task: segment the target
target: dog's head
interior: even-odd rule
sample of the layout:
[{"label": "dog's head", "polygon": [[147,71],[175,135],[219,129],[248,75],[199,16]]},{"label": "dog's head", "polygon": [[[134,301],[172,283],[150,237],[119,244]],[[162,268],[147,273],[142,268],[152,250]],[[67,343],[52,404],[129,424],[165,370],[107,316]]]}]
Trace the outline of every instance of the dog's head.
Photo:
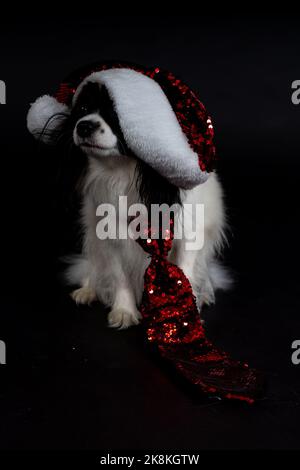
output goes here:
[{"label": "dog's head", "polygon": [[118,118],[106,88],[105,86],[99,87],[98,84],[89,82],[81,90],[72,109],[70,117],[70,122],[74,144],[82,150],[87,155],[96,158],[124,155],[129,153],[121,131]]}]

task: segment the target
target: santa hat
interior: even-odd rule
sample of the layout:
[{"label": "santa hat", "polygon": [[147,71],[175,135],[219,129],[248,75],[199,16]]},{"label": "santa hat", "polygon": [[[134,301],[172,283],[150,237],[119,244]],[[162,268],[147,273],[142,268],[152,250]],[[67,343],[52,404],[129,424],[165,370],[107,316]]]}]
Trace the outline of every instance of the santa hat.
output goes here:
[{"label": "santa hat", "polygon": [[[60,86],[55,96],[44,95],[35,101],[28,112],[27,123],[29,131],[35,136],[48,143],[55,134],[59,130],[70,113],[82,88],[89,82],[98,83],[100,87],[105,87],[113,103],[126,144],[133,153],[173,184],[184,189],[190,189],[201,183],[205,182],[215,162],[215,148],[213,142],[213,127],[211,119],[197,95],[185,84],[171,73],[156,68],[148,69],[126,63],[102,63],[78,70],[67,78]],[[47,125],[47,132],[42,131]]]}]

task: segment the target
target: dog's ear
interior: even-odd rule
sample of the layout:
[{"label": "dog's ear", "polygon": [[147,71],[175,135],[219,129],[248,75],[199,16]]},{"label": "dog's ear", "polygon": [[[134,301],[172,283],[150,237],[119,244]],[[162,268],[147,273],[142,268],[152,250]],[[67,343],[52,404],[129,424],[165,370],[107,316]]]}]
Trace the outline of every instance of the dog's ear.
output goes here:
[{"label": "dog's ear", "polygon": [[34,137],[43,142],[49,144],[55,142],[57,136],[65,121],[70,116],[70,110],[67,105],[61,103],[55,98],[49,95],[45,95],[38,98],[31,106],[27,115],[27,127],[29,131]]}]

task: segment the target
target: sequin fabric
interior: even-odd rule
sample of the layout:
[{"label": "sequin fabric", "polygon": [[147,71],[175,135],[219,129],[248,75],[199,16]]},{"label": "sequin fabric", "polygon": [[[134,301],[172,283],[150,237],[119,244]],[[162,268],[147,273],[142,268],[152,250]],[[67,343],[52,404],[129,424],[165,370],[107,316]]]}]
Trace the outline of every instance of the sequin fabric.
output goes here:
[{"label": "sequin fabric", "polygon": [[145,251],[151,255],[151,262],[145,274],[144,291],[141,310],[147,334],[148,341],[157,348],[162,358],[178,371],[184,379],[198,388],[200,392],[211,397],[240,400],[252,403],[262,394],[263,386],[262,375],[244,363],[231,359],[229,355],[215,347],[207,338],[201,322],[190,282],[179,267],[168,261],[167,257],[172,244],[172,229],[163,239],[151,239],[151,227],[148,239],[139,239],[138,241]]}]

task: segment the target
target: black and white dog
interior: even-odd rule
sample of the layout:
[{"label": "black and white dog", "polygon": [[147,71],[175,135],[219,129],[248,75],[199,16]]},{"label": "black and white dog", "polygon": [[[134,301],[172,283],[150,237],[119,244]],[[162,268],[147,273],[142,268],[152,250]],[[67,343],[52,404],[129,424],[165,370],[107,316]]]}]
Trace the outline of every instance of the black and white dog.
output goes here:
[{"label": "black and white dog", "polygon": [[[89,304],[97,299],[111,309],[108,318],[110,327],[125,328],[139,323],[140,318],[139,307],[143,290],[143,281],[145,270],[149,263],[149,257],[133,239],[111,239],[101,240],[97,237],[96,228],[99,219],[96,214],[98,205],[110,203],[118,210],[118,196],[127,196],[128,204],[143,203],[148,207],[151,203],[184,204],[203,204],[205,212],[203,226],[196,228],[204,233],[204,246],[199,250],[186,250],[185,245],[193,228],[192,216],[181,219],[180,208],[176,216],[177,223],[185,223],[183,239],[174,239],[169,259],[181,268],[190,281],[200,309],[203,304],[210,304],[214,302],[216,288],[227,288],[229,280],[225,271],[216,260],[216,256],[220,249],[224,240],[225,218],[221,186],[215,173],[211,173],[206,182],[197,185],[192,189],[180,189],[145,162],[138,158],[126,143],[118,114],[106,87],[88,80],[77,92],[70,111],[59,129],[58,134],[69,133],[75,146],[87,156],[87,169],[81,189],[82,203],[81,220],[84,237],[82,256],[74,256],[67,272],[67,279],[70,284],[78,287],[70,294],[77,304]],[[118,221],[127,229],[128,219],[124,218]],[[51,126],[50,120],[43,129],[45,134]]]}]

